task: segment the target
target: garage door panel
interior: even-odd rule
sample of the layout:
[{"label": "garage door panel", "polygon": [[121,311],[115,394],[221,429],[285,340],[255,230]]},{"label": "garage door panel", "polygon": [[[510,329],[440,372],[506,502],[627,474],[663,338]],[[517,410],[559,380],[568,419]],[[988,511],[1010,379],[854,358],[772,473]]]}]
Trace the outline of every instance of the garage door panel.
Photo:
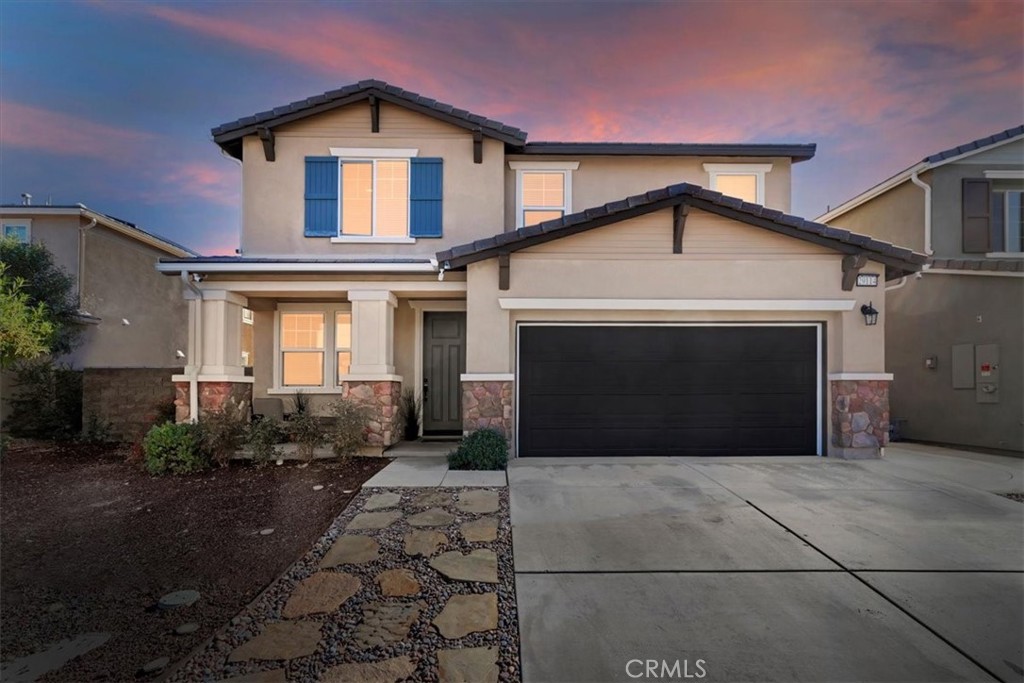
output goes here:
[{"label": "garage door panel", "polygon": [[519,365],[518,434],[520,455],[618,455],[813,454],[817,451],[818,392],[818,340],[816,327],[584,326],[524,326],[520,328]]}]

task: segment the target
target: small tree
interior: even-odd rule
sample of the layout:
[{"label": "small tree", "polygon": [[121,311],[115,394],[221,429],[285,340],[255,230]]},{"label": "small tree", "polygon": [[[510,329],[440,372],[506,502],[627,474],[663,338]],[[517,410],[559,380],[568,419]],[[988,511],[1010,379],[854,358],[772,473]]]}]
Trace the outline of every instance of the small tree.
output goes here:
[{"label": "small tree", "polygon": [[24,279],[9,275],[7,263],[0,262],[0,368],[9,369],[16,361],[33,359],[50,351],[49,343],[53,336],[54,326],[43,303],[32,303],[26,290]]},{"label": "small tree", "polygon": [[53,256],[43,244],[24,244],[9,238],[0,240],[0,261],[4,264],[5,278],[11,278],[13,282],[21,281],[20,291],[25,295],[28,306],[33,309],[45,311],[45,318],[50,324],[44,343],[47,352],[56,356],[67,354],[77,345],[81,327],[75,323],[79,308],[75,288],[75,281],[66,271],[54,262]]}]

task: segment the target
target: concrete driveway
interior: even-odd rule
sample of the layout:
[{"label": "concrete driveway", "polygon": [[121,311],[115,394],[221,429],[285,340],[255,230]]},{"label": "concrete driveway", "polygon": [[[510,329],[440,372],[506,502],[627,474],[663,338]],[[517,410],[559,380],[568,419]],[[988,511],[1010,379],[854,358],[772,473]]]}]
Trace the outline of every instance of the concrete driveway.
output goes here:
[{"label": "concrete driveway", "polygon": [[508,468],[524,682],[675,680],[734,681],[1024,681],[1024,505],[990,492],[1024,492],[1024,461],[903,445],[888,448],[885,461],[847,462],[818,458],[517,460]]}]

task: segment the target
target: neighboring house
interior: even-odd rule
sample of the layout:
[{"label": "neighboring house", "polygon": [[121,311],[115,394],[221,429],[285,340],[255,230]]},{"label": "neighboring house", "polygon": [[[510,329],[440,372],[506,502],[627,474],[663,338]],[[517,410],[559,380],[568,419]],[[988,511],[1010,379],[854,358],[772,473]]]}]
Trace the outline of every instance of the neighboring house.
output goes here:
[{"label": "neighboring house", "polygon": [[[194,257],[196,252],[149,233],[132,224],[92,210],[82,205],[62,206],[0,205],[0,229],[5,237],[45,245],[59,265],[74,279],[79,303],[79,322],[83,327],[79,346],[69,355],[56,359],[76,369],[85,369],[84,411],[111,423],[119,437],[132,437],[141,421],[140,413],[152,412],[152,403],[161,392],[174,398],[167,379],[168,370],[184,365],[176,353],[187,348],[188,307],[182,299],[182,283],[155,274],[153,266],[160,257]],[[13,378],[9,372],[3,379],[4,412],[6,417]]]},{"label": "neighboring house", "polygon": [[887,285],[886,369],[896,377],[891,390],[892,413],[902,438],[932,442],[1024,452],[1024,192],[1024,125],[932,155],[823,215],[818,221],[900,243],[930,255],[929,263],[920,274]]},{"label": "neighboring house", "polygon": [[[857,272],[892,280],[917,271],[925,257],[905,248],[790,216],[791,165],[813,157],[813,144],[646,144],[530,142],[521,130],[376,81],[367,81],[216,127],[213,140],[242,164],[243,184],[241,255],[237,257],[163,259],[161,272],[188,280],[193,310],[187,372],[177,376],[179,420],[219,406],[227,397],[291,399],[299,390],[312,397],[315,408],[344,395],[372,410],[370,441],[381,449],[400,439],[395,407],[403,389],[422,396],[424,434],[459,434],[486,426],[505,432],[518,455],[783,454],[877,455],[888,434],[887,376],[884,372],[884,289],[854,287]],[[243,367],[242,316],[252,310],[253,369]],[[868,326],[860,308],[870,302],[881,312],[876,326]]]}]

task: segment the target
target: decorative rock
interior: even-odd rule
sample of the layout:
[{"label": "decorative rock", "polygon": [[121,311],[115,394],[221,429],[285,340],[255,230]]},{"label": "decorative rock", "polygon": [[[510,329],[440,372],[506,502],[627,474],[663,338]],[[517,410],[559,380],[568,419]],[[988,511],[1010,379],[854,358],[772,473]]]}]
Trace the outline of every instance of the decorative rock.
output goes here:
[{"label": "decorative rock", "polygon": [[450,598],[441,613],[434,619],[433,623],[444,638],[449,639],[461,638],[471,633],[492,630],[498,628],[497,593],[467,595],[455,595]]},{"label": "decorative rock", "polygon": [[451,504],[452,500],[451,494],[434,491],[419,494],[412,502],[410,506],[418,508],[442,507]]},{"label": "decorative rock", "polygon": [[421,610],[426,605],[421,601],[411,604],[379,603],[372,604],[363,610],[363,620],[353,632],[352,641],[360,650],[400,641],[406,638],[411,627],[418,617]]},{"label": "decorative rock", "polygon": [[262,633],[235,649],[228,657],[228,662],[237,662],[251,659],[266,660],[288,660],[298,657],[311,655],[315,652],[320,639],[321,626],[318,622],[297,621],[295,622],[279,622],[267,624]]},{"label": "decorative rock", "polygon": [[194,590],[180,590],[165,595],[159,599],[158,606],[162,609],[172,609],[185,606],[190,606],[196,602],[200,597],[200,593]]},{"label": "decorative rock", "polygon": [[468,542],[488,542],[496,540],[497,536],[497,520],[492,517],[485,517],[477,520],[465,523],[461,526],[460,530],[464,538]]},{"label": "decorative rock", "polygon": [[411,526],[420,527],[445,526],[453,522],[455,518],[449,513],[439,508],[432,508],[423,512],[413,515],[408,518],[408,522]]},{"label": "decorative rock", "polygon": [[265,528],[259,531],[259,535],[264,536],[270,535],[274,532],[274,528]]},{"label": "decorative rock", "polygon": [[200,627],[199,623],[195,622],[191,622],[182,624],[174,629],[174,633],[177,635],[187,635],[196,632]]},{"label": "decorative rock", "polygon": [[360,590],[361,582],[357,577],[341,572],[318,572],[300,583],[293,592],[282,611],[282,615],[289,619],[312,614],[332,612]]},{"label": "decorative rock", "polygon": [[280,466],[284,464],[284,460],[279,458],[275,462],[276,466]]},{"label": "decorative rock", "polygon": [[407,655],[377,662],[357,663],[342,664],[327,670],[318,680],[322,683],[395,683],[411,677],[415,670],[415,666]]},{"label": "decorative rock", "polygon": [[383,596],[403,596],[414,595],[420,591],[420,585],[416,579],[414,573],[408,569],[401,568],[384,571],[376,577],[376,581],[379,585]]},{"label": "decorative rock", "polygon": [[286,669],[272,669],[274,670],[262,671],[238,676],[227,679],[223,679],[220,683],[287,683]]},{"label": "decorative rock", "polygon": [[144,664],[141,670],[141,674],[151,674],[159,671],[165,668],[170,663],[170,659],[167,657],[160,657]]},{"label": "decorative rock", "polygon": [[406,534],[404,538],[404,550],[407,555],[422,555],[428,557],[437,551],[438,547],[447,543],[448,539],[443,533],[431,530],[417,530]]},{"label": "decorative rock", "polygon": [[381,510],[382,509],[395,507],[401,502],[401,495],[393,493],[380,493],[372,496],[367,500],[363,507],[365,511]]},{"label": "decorative rock", "polygon": [[324,489],[324,486],[322,485],[314,485],[312,488],[313,491],[319,491]]},{"label": "decorative rock", "polygon": [[450,579],[461,581],[471,581],[498,584],[497,559],[494,551],[483,549],[476,549],[465,555],[457,551],[446,552],[431,560],[429,565]]},{"label": "decorative rock", "polygon": [[441,650],[437,652],[439,683],[497,683],[499,674],[497,663],[498,652],[496,647],[476,647],[453,650]]},{"label": "decorative rock", "polygon": [[456,505],[459,510],[469,513],[491,513],[496,512],[499,508],[499,497],[497,492],[485,490],[473,490],[460,493]]},{"label": "decorative rock", "polygon": [[346,528],[349,530],[362,530],[366,529],[373,530],[385,528],[397,520],[401,517],[401,512],[397,511],[389,511],[387,512],[366,512],[356,515]]},{"label": "decorative rock", "polygon": [[340,564],[361,564],[376,560],[379,555],[379,543],[371,537],[360,535],[342,535],[335,542],[322,561],[320,566],[324,568],[336,566]]}]

